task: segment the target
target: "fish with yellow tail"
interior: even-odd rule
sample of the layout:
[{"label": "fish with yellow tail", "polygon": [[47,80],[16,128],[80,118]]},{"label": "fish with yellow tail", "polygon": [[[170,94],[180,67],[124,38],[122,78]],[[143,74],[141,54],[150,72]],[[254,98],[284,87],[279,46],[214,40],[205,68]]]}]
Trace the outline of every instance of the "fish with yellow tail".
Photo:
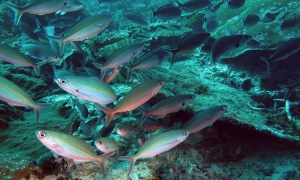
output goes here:
[{"label": "fish with yellow tail", "polygon": [[75,160],[74,161],[74,163],[88,162],[94,160],[98,162],[102,171],[104,175],[106,174],[106,170],[104,164],[107,159],[115,154],[115,152],[112,152],[98,156],[90,145],[83,140],[75,136],[70,135],[54,131],[48,130],[39,130],[35,132],[37,137],[43,145],[44,145],[49,149],[55,153],[61,156]]},{"label": "fish with yellow tail", "polygon": [[38,104],[33,101],[31,96],[14,83],[9,80],[5,78],[0,76],[0,100],[1,100],[8,103],[9,105],[16,106],[20,106],[25,107],[23,106],[28,106],[32,107],[35,111],[36,113],[36,117],[38,123],[39,121],[40,110],[44,107],[49,106],[52,106],[49,104]]},{"label": "fish with yellow tail", "polygon": [[130,111],[138,107],[146,102],[154,96],[161,88],[164,83],[163,81],[159,80],[152,80],[154,81],[149,81],[139,85],[134,88],[127,94],[125,96],[117,105],[113,108],[112,109],[95,104],[95,106],[105,113],[106,115],[106,119],[105,126],[107,127],[109,124],[112,118],[115,114]]},{"label": "fish with yellow tail", "polygon": [[155,135],[149,139],[141,146],[136,154],[132,156],[121,156],[117,159],[122,160],[126,160],[130,161],[130,166],[128,174],[129,177],[135,163],[138,159],[145,158],[150,158],[169,150],[176,146],[182,142],[188,137],[189,133],[189,131],[182,129],[178,129],[180,130],[173,130],[169,131],[159,134]]}]

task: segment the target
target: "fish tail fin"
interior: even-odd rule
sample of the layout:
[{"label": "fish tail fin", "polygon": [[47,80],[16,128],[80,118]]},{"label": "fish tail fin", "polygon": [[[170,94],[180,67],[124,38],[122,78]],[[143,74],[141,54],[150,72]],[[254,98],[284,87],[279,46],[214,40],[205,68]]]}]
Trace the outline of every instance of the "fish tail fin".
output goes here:
[{"label": "fish tail fin", "polygon": [[271,70],[270,61],[269,63],[270,58],[261,57],[261,60],[265,62],[267,65],[267,73],[270,74],[271,74]]},{"label": "fish tail fin", "polygon": [[166,49],[162,49],[168,52],[172,55],[171,57],[171,61],[170,68],[172,68],[173,63],[174,65],[176,54],[177,56],[177,51],[176,50]]},{"label": "fish tail fin", "polygon": [[129,80],[133,71],[131,67],[129,65],[123,64],[124,67],[127,71],[127,82],[129,82]]},{"label": "fish tail fin", "polygon": [[101,80],[103,80],[105,75],[106,67],[103,66],[98,63],[92,63],[95,67],[101,70],[100,77]]},{"label": "fish tail fin", "polygon": [[138,122],[137,126],[140,126],[138,125],[142,126],[142,125],[149,114],[149,111],[146,110],[139,107],[137,108],[142,114],[141,120]]},{"label": "fish tail fin", "polygon": [[21,8],[12,4],[8,3],[3,1],[4,4],[14,12],[14,24],[17,25],[18,25],[19,22],[23,14],[23,12],[21,12]]},{"label": "fish tail fin", "polygon": [[40,76],[40,70],[41,66],[42,66],[48,62],[46,61],[36,64],[36,66],[34,68],[35,71],[38,76]]},{"label": "fish tail fin", "polygon": [[41,104],[37,104],[37,105],[33,107],[35,111],[36,117],[37,122],[39,122],[40,116],[40,110],[46,107],[53,106],[52,104],[42,103]]},{"label": "fish tail fin", "polygon": [[95,108],[96,107],[102,111],[106,114],[105,126],[106,128],[109,124],[114,114],[115,114],[112,109],[98,105],[99,104],[95,104]]},{"label": "fish tail fin", "polygon": [[[53,36],[47,36],[48,39],[54,41],[58,43],[58,51],[60,52],[58,52],[61,56],[63,54],[64,48],[66,42],[65,42],[64,38]],[[56,50],[55,47],[54,50]]]},{"label": "fish tail fin", "polygon": [[105,175],[106,175],[105,162],[105,161],[116,153],[116,151],[112,151],[114,152],[107,153],[102,155],[95,160],[99,163],[102,173]]},{"label": "fish tail fin", "polygon": [[137,159],[135,156],[122,156],[118,157],[118,160],[125,160],[130,161],[130,165],[128,175],[129,176]]}]

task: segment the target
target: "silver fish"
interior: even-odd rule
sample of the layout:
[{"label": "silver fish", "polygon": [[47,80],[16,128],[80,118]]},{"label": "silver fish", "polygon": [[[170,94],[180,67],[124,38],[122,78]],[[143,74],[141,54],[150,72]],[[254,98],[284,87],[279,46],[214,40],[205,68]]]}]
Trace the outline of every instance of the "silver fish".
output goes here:
[{"label": "silver fish", "polygon": [[142,25],[149,25],[149,21],[143,14],[136,12],[125,12],[127,13],[123,13],[123,16],[127,19],[134,23]]},{"label": "silver fish", "polygon": [[136,43],[138,44],[133,44],[125,46],[117,50],[113,53],[110,56],[107,60],[105,64],[102,65],[98,63],[93,63],[94,66],[100,69],[101,69],[101,74],[100,79],[103,79],[104,77],[105,72],[107,68],[115,68],[129,61],[135,57],[143,50],[144,46],[142,43]]},{"label": "silver fish", "polygon": [[195,98],[195,95],[187,94],[181,94],[183,95],[179,95],[167,98],[156,104],[148,110],[142,109],[143,108],[138,108],[138,110],[142,112],[143,117],[141,119],[140,123],[142,125],[145,119],[150,115],[159,117],[163,117],[170,113],[176,112],[182,109],[186,109],[184,108],[189,105]]},{"label": "silver fish", "polygon": [[200,46],[208,40],[210,36],[210,33],[206,33],[201,32],[197,33],[193,33],[183,38],[178,44],[176,48],[177,49],[170,50],[172,49],[164,49],[172,53],[171,64],[171,68],[173,64],[174,64],[176,55],[179,54],[183,54],[191,51]]},{"label": "silver fish", "polygon": [[36,116],[37,122],[39,122],[40,112],[41,109],[47,106],[51,106],[48,104],[38,104],[33,101],[31,96],[14,83],[0,76],[0,99],[5,102],[13,106],[28,106],[32,107],[35,111],[36,112]]},{"label": "silver fish", "polygon": [[143,55],[136,61],[135,61],[133,65],[124,64],[124,66],[127,70],[127,81],[130,79],[131,75],[134,70],[148,69],[155,66],[163,63],[163,61],[169,57],[170,57],[170,54],[166,51],[161,48],[157,48],[153,50],[148,52]]},{"label": "silver fish", "polygon": [[40,65],[41,67],[44,63],[37,64],[33,63],[29,57],[16,50],[15,49],[10,47],[3,44],[0,44],[0,59],[13,64],[17,66],[26,67],[33,67],[37,74],[38,76],[40,73]]},{"label": "silver fish", "polygon": [[178,129],[180,130],[173,130],[158,134],[149,139],[141,146],[136,154],[132,156],[121,156],[117,159],[122,160],[126,160],[130,161],[130,165],[128,173],[128,177],[129,176],[132,170],[135,163],[138,159],[145,158],[150,158],[169,150],[176,146],[182,142],[188,137],[189,133],[189,131],[182,129]]},{"label": "silver fish", "polygon": [[97,155],[92,147],[83,140],[75,136],[70,135],[54,131],[48,130],[39,130],[35,132],[37,137],[40,141],[43,144],[49,149],[55,153],[61,156],[69,158],[74,160],[75,163],[87,162],[92,161],[94,160],[98,162],[102,171],[104,175],[106,174],[106,170],[104,164],[107,159],[115,154],[115,152],[108,153],[100,156]]},{"label": "silver fish", "polygon": [[238,48],[242,45],[245,44],[251,40],[252,36],[243,34],[236,34],[238,35],[226,36],[222,37],[216,40],[213,45],[211,51],[210,56],[210,60],[214,63],[222,56],[227,53],[234,50],[234,49]]},{"label": "silver fish", "polygon": [[102,81],[97,78],[92,77],[68,76],[64,76],[62,77],[57,77],[55,78],[55,82],[63,89],[67,92],[73,95],[78,97],[79,99],[86,100],[97,103],[102,104],[107,104],[113,102],[117,97],[113,90],[109,85]]},{"label": "silver fish", "polygon": [[73,1],[74,0],[63,0],[65,1],[59,0],[36,0],[38,1],[33,1],[30,3],[22,7],[19,7],[9,3],[5,2],[2,2],[13,11],[14,11],[14,24],[16,25],[18,24],[21,17],[24,13],[37,14],[41,15],[48,14],[56,12],[60,12],[61,10],[69,7]]},{"label": "silver fish", "polygon": [[126,136],[130,136],[135,130],[140,130],[137,126],[133,126],[131,123],[127,122],[121,122],[119,123],[115,126],[115,127],[117,134],[124,137]]},{"label": "silver fish", "polygon": [[113,108],[112,109],[95,104],[95,106],[105,113],[106,115],[106,119],[105,126],[108,126],[112,118],[115,114],[130,111],[138,107],[146,102],[154,96],[161,88],[164,82],[159,80],[154,80],[152,81],[146,82],[137,86],[131,90],[128,94],[126,94],[122,100],[120,100],[118,104]]},{"label": "silver fish", "polygon": [[66,34],[61,37],[51,36],[47,36],[49,39],[57,41],[59,44],[59,51],[62,55],[64,47],[64,46],[66,42],[71,41],[82,41],[97,34],[101,32],[111,23],[112,17],[110,14],[97,14],[99,15],[94,15],[90,17],[86,18],[75,25],[68,30]]},{"label": "silver fish", "polygon": [[62,28],[69,27],[79,22],[80,16],[76,19],[74,19],[67,17],[60,17],[53,20],[48,23],[48,25],[53,26],[58,28]]},{"label": "silver fish", "polygon": [[44,61],[54,63],[60,61],[62,57],[55,51],[49,46],[41,44],[23,44],[23,48],[34,58],[42,60],[46,60]]},{"label": "silver fish", "polygon": [[206,109],[202,111],[198,112],[193,116],[184,124],[182,128],[187,130],[191,132],[189,133],[195,133],[205,128],[206,127],[211,125],[223,115],[227,107],[228,106],[222,105],[220,106],[216,106]]},{"label": "silver fish", "polygon": [[269,58],[261,57],[261,58],[262,61],[266,62],[267,66],[267,70],[268,74],[271,74],[271,69],[270,64],[275,62],[283,60],[292,55],[300,50],[300,37],[296,37],[298,38],[291,38],[286,41],[279,46],[276,50]]},{"label": "silver fish", "polygon": [[119,150],[120,148],[116,141],[114,139],[106,137],[102,137],[97,139],[94,141],[95,146],[102,152],[105,153],[116,152],[117,156],[119,155]]}]

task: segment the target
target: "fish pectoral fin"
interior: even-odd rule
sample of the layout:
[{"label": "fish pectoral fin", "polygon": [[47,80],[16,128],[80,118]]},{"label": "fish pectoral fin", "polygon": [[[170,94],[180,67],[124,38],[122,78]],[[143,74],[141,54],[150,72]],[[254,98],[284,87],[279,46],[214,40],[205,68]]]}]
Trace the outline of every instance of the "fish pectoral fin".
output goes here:
[{"label": "fish pectoral fin", "polygon": [[173,144],[177,144],[178,140],[177,139],[168,143],[165,143],[164,146],[168,146]]},{"label": "fish pectoral fin", "polygon": [[53,144],[54,152],[55,153],[59,155],[60,154],[64,152],[64,148],[63,147],[56,144]]},{"label": "fish pectoral fin", "polygon": [[87,96],[89,97],[90,95],[80,92],[78,89],[75,89],[76,94]]},{"label": "fish pectoral fin", "polygon": [[75,165],[85,162],[86,161],[73,160]]}]

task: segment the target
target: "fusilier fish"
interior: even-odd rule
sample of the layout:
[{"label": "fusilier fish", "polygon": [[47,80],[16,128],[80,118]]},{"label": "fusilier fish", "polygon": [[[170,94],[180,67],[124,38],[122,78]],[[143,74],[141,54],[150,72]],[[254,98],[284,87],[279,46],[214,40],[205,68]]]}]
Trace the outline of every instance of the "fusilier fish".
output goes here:
[{"label": "fusilier fish", "polygon": [[19,7],[4,1],[2,2],[13,11],[14,11],[15,16],[14,17],[14,24],[17,25],[21,17],[24,13],[36,14],[41,15],[48,14],[56,12],[60,12],[60,11],[69,7],[73,1],[74,0],[35,0],[37,1],[32,1],[32,2],[22,7]]},{"label": "fusilier fish", "polygon": [[15,106],[21,106],[23,107],[28,106],[32,107],[35,111],[36,112],[36,116],[37,122],[39,122],[40,112],[40,111],[43,107],[50,106],[50,104],[38,104],[33,101],[31,96],[14,83],[10,81],[5,78],[0,76],[0,99],[5,102],[6,102],[10,105]]},{"label": "fusilier fish", "polygon": [[156,11],[152,10],[153,12],[153,16],[156,16],[163,20],[173,20],[179,18],[181,16],[181,12],[180,8],[176,6],[173,4],[166,4],[162,6],[157,9]]},{"label": "fusilier fish", "polygon": [[75,136],[70,135],[54,131],[48,130],[39,130],[35,132],[37,137],[40,141],[43,144],[49,149],[55,153],[61,156],[75,160],[74,161],[74,163],[79,163],[92,161],[94,160],[98,162],[102,171],[102,172],[105,176],[106,172],[105,166],[104,164],[107,159],[115,154],[115,152],[108,153],[100,156],[97,155],[92,147],[83,140]]},{"label": "fusilier fish", "polygon": [[136,130],[140,130],[137,126],[133,126],[131,123],[127,122],[121,122],[117,124],[115,128],[118,135],[125,137],[125,136],[129,136]]},{"label": "fusilier fish", "polygon": [[116,152],[117,156],[118,156],[120,147],[119,146],[115,140],[111,138],[106,137],[102,137],[97,139],[94,141],[95,146],[102,152],[105,153]]},{"label": "fusilier fish", "polygon": [[53,63],[57,62],[61,60],[61,57],[58,52],[55,51],[49,46],[41,44],[24,44],[23,47],[32,57],[37,59],[44,60],[44,61]]},{"label": "fusilier fish", "polygon": [[210,55],[210,60],[214,63],[222,56],[231,51],[238,48],[242,45],[247,43],[251,40],[252,36],[243,34],[237,34],[235,35],[229,36],[225,36],[220,38],[215,41],[212,47]]},{"label": "fusilier fish", "polygon": [[55,81],[62,89],[71,94],[78,97],[79,99],[86,100],[97,103],[102,104],[107,104],[113,102],[117,97],[113,90],[109,85],[95,77],[91,77],[69,76],[64,76],[62,77],[57,77],[56,76]]},{"label": "fusilier fish", "polygon": [[138,107],[146,102],[154,96],[161,88],[164,82],[160,80],[155,80],[147,82],[146,82],[137,86],[130,91],[129,93],[124,96],[124,98],[119,101],[117,105],[113,108],[112,109],[95,104],[97,108],[98,108],[106,114],[106,119],[105,126],[108,126],[112,118],[116,113],[120,113],[130,111]]},{"label": "fusilier fish", "polygon": [[205,33],[202,32],[198,33],[194,33],[187,36],[180,41],[177,46],[176,49],[170,50],[172,49],[164,49],[172,53],[171,64],[171,68],[174,62],[175,62],[175,58],[177,54],[183,54],[191,51],[200,46],[208,40],[210,36],[210,33]]},{"label": "fusilier fish", "polygon": [[153,50],[148,52],[143,55],[136,61],[135,61],[133,65],[124,64],[124,66],[127,70],[127,81],[129,80],[133,71],[136,70],[148,69],[157,65],[162,64],[163,61],[169,57],[170,57],[170,54],[166,51],[161,48],[157,48]]},{"label": "fusilier fish", "polygon": [[142,117],[140,122],[138,123],[142,125],[145,119],[150,115],[159,117],[163,117],[170,113],[176,112],[182,109],[183,109],[195,99],[195,96],[190,94],[181,94],[183,95],[179,95],[167,98],[156,104],[149,110],[146,110],[140,107],[139,106],[138,110],[141,111],[143,116]]},{"label": "fusilier fish", "polygon": [[60,17],[53,20],[48,23],[48,25],[53,26],[58,28],[62,28],[69,27],[79,22],[80,16],[76,19],[74,19],[67,17]]},{"label": "fusilier fish", "polygon": [[0,59],[13,64],[17,66],[26,67],[33,67],[37,74],[39,75],[40,73],[40,65],[41,67],[44,63],[37,64],[33,63],[29,57],[16,50],[15,49],[5,45],[1,44],[0,45]]},{"label": "fusilier fish", "polygon": [[149,20],[142,14],[137,12],[125,12],[127,13],[123,13],[123,16],[127,19],[134,23],[142,25],[147,25],[149,24]]},{"label": "fusilier fish", "polygon": [[222,105],[220,106],[215,106],[198,112],[193,116],[184,124],[182,128],[187,130],[191,132],[189,133],[195,133],[207,127],[208,126],[210,126],[223,115],[227,107],[228,106]]},{"label": "fusilier fish", "polygon": [[129,61],[135,57],[143,50],[144,46],[142,43],[136,43],[138,44],[133,44],[125,46],[117,50],[113,53],[111,55],[103,65],[102,65],[98,63],[93,63],[94,66],[100,69],[101,69],[101,74],[100,79],[103,79],[107,68],[115,68]]},{"label": "fusilier fish", "polygon": [[193,11],[195,10],[204,8],[210,5],[211,3],[211,1],[209,0],[190,0],[184,3],[181,3],[177,0],[176,1],[176,3],[180,6],[178,7],[183,8]]},{"label": "fusilier fish", "polygon": [[267,66],[268,75],[269,74],[271,73],[271,69],[270,64],[275,62],[283,60],[292,55],[300,50],[300,37],[295,37],[297,38],[291,38],[286,41],[279,46],[276,50],[269,58],[261,57],[261,60],[265,62],[266,62]]},{"label": "fusilier fish", "polygon": [[49,38],[58,42],[59,44],[59,50],[62,55],[64,47],[64,46],[66,42],[71,41],[82,41],[99,33],[103,31],[111,22],[112,18],[111,14],[104,13],[102,14],[94,15],[84,19],[69,29],[66,34],[61,37],[50,36],[46,36]]},{"label": "fusilier fish", "polygon": [[130,165],[128,175],[129,176],[132,170],[135,163],[138,159],[145,158],[150,158],[169,150],[176,146],[182,142],[188,137],[189,133],[190,132],[184,129],[180,129],[178,130],[173,130],[158,134],[154,136],[149,139],[141,146],[136,154],[132,156],[121,156],[117,159],[122,160],[126,160],[130,161]]}]

